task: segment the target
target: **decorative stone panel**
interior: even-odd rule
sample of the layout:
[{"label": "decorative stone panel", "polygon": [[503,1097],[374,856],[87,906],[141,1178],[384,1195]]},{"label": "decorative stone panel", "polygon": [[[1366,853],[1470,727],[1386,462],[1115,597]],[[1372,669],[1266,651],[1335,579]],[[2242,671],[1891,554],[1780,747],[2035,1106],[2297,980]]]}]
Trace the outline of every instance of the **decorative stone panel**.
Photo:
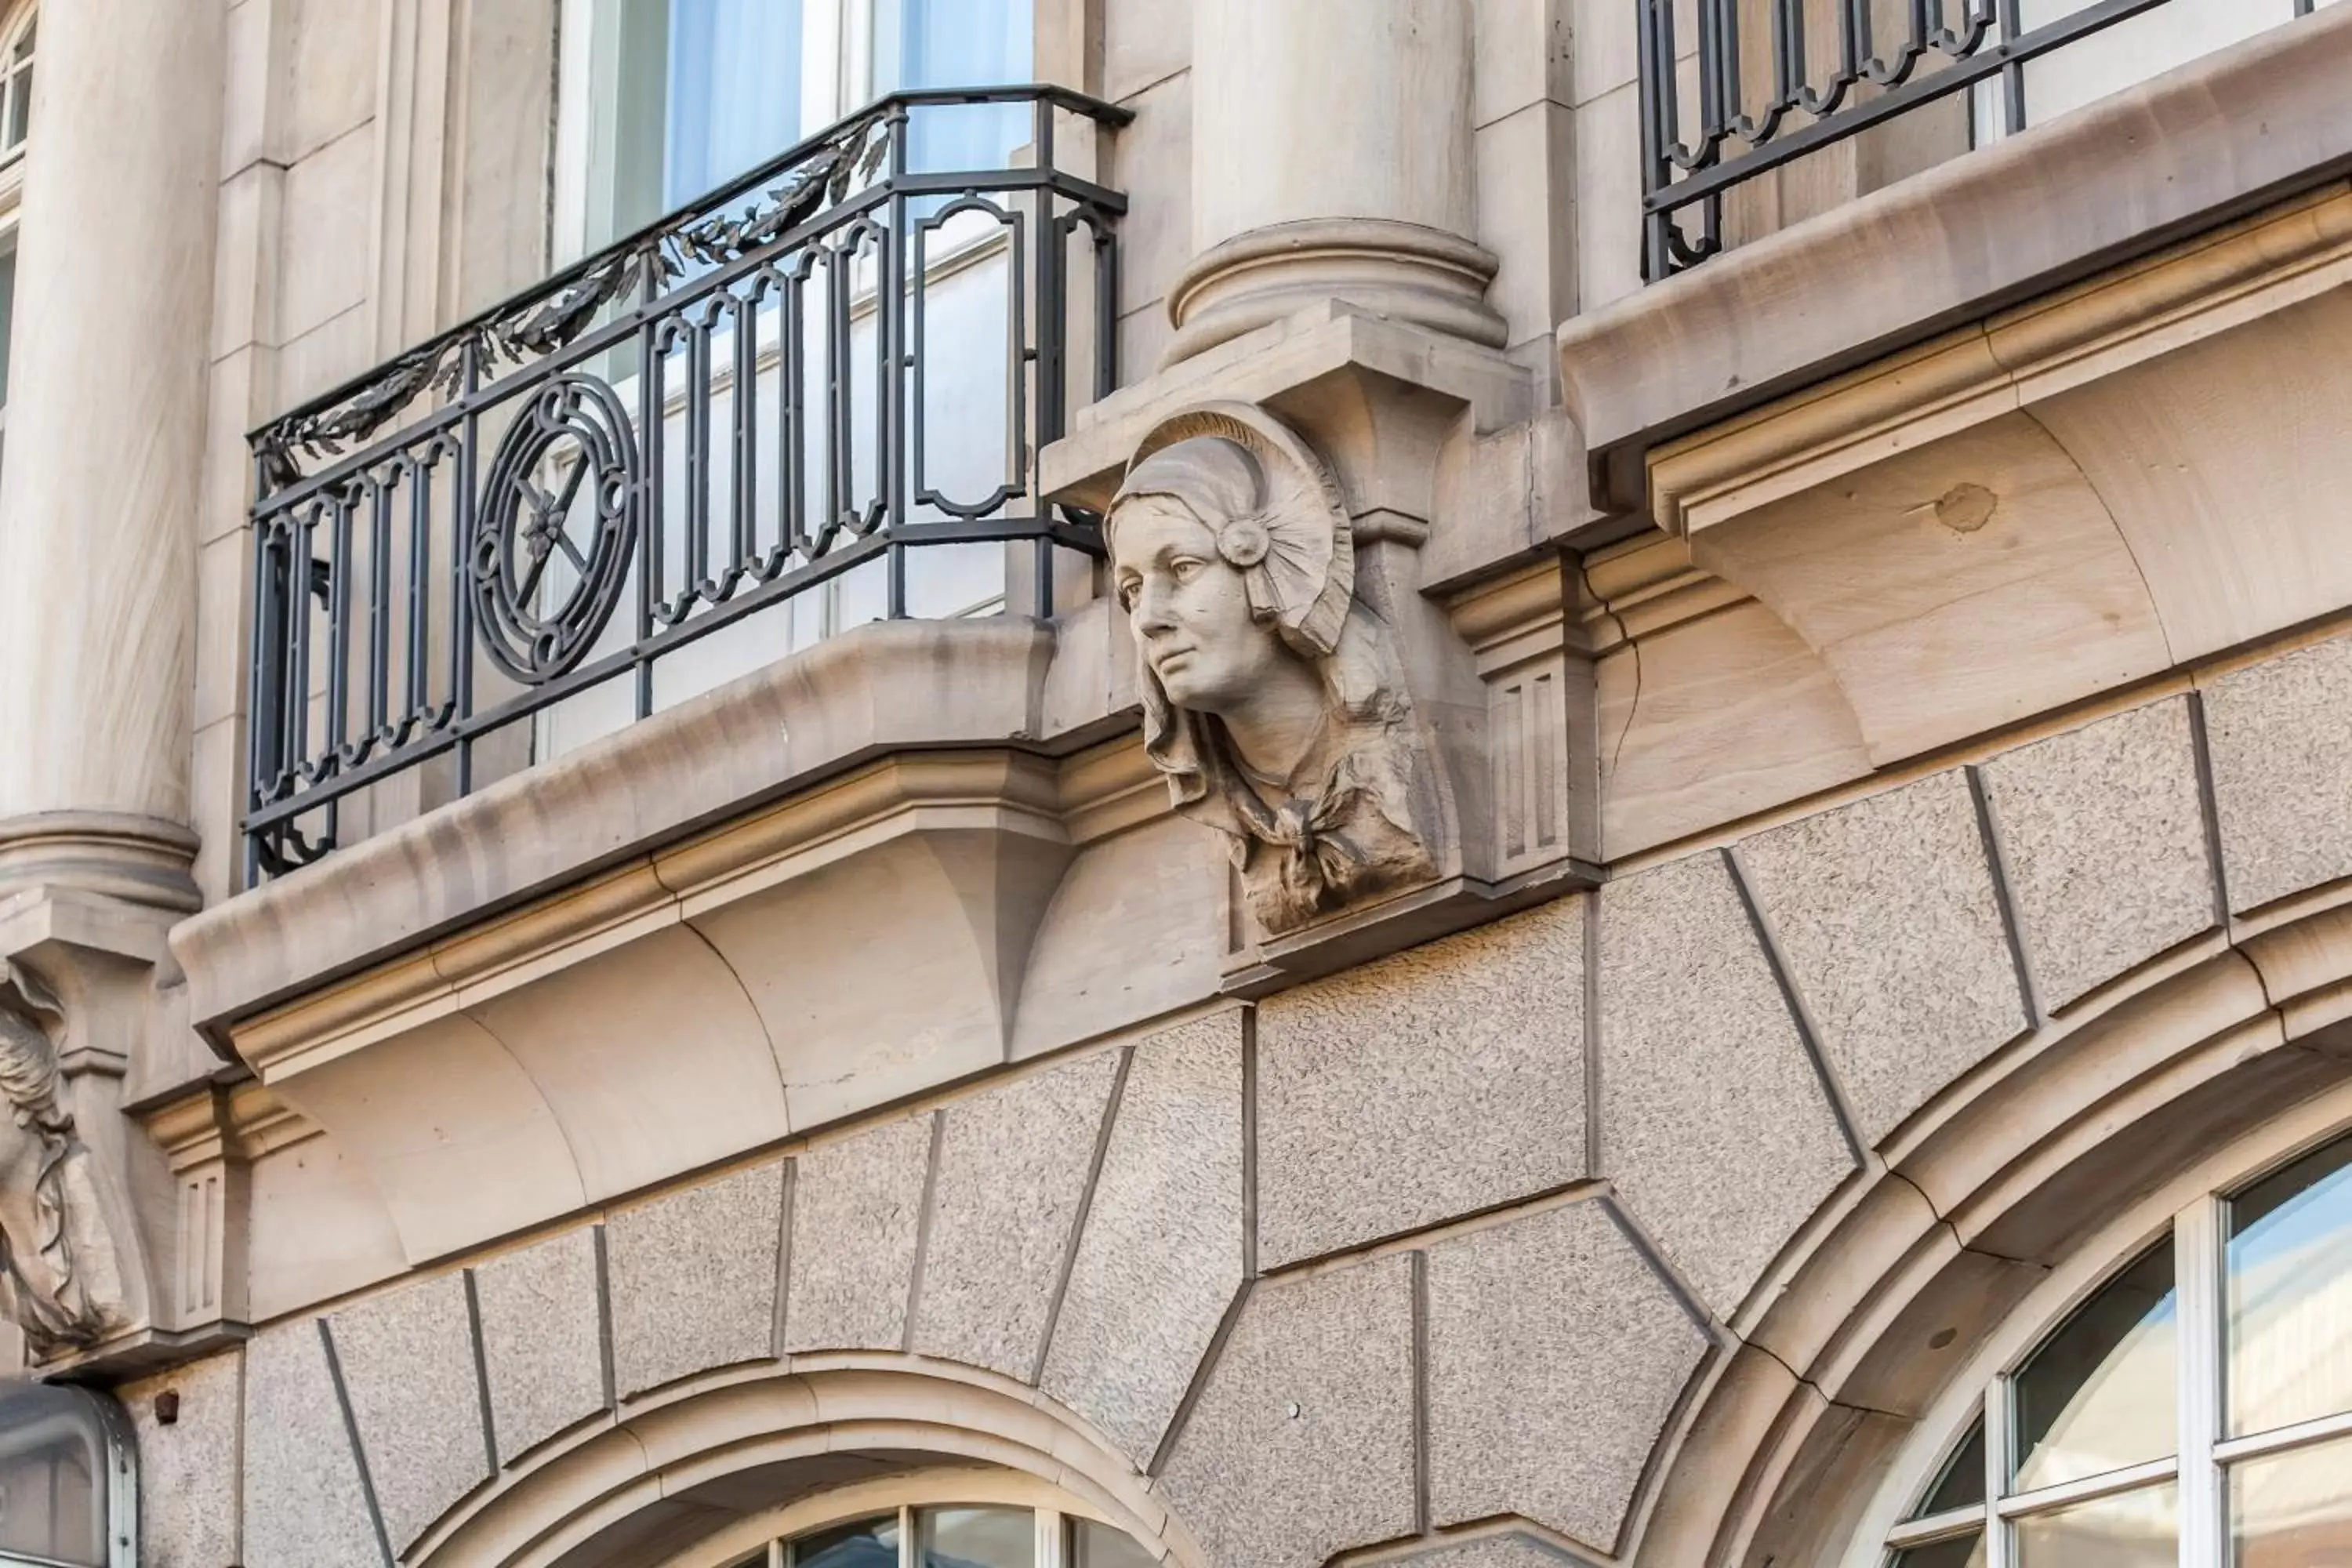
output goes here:
[{"label": "decorative stone panel", "polygon": [[1239,1012],[1218,1013],[1148,1037],[1134,1049],[1045,1363],[1041,1386],[1102,1430],[1140,1468],[1150,1464],[1244,1277],[1243,1022]]},{"label": "decorative stone panel", "polygon": [[331,1366],[321,1321],[306,1320],[263,1331],[247,1344],[246,1356],[242,1568],[364,1568],[387,1562]]},{"label": "decorative stone panel", "polygon": [[1035,1376],[1048,1319],[1087,1187],[1119,1058],[1117,1053],[1099,1053],[952,1105],[944,1113],[931,1220],[923,1263],[912,1349],[980,1366],[1026,1381]]},{"label": "decorative stone panel", "polygon": [[610,1406],[613,1397],[604,1337],[600,1232],[583,1227],[487,1260],[473,1269],[494,1434],[499,1464],[510,1465],[524,1452]]},{"label": "decorative stone panel", "polygon": [[697,1373],[772,1355],[784,1167],[769,1163],[614,1214],[606,1225],[614,1376],[622,1398]]},{"label": "decorative stone panel", "polygon": [[935,1117],[895,1121],[811,1150],[796,1161],[792,1205],[792,1248],[783,1339],[785,1350],[901,1349],[920,1237],[921,1212],[936,1129]]},{"label": "decorative stone panel", "polygon": [[1605,1552],[1612,1550],[1652,1446],[1710,1340],[1598,1203],[1588,1199],[1441,1242],[1427,1251],[1429,1474],[1432,1522],[1442,1527],[1507,1513],[1526,1516]]},{"label": "decorative stone panel", "polygon": [[[118,1390],[136,1430],[141,1534],[137,1562],[144,1568],[227,1568],[239,1562],[237,1477],[242,1417],[241,1352],[231,1352]],[[168,1393],[175,1398],[169,1425],[159,1417],[156,1399]]]},{"label": "decorative stone panel", "polygon": [[2219,912],[2188,700],[2174,698],[2002,754],[1981,769],[2028,961],[2042,1007],[2058,1011],[2098,984],[2216,925]]},{"label": "decorative stone panel", "polygon": [[1441,1542],[1429,1549],[1390,1561],[1414,1568],[1590,1568],[1585,1559],[1574,1555],[1534,1535],[1517,1531],[1508,1531]]},{"label": "decorative stone panel", "polygon": [[1956,770],[1764,833],[1739,845],[1739,859],[1820,1034],[1819,1045],[1844,1092],[1864,1144],[1874,1145],[1928,1098],[2030,1025],[1972,796],[1964,773]]},{"label": "decorative stone panel", "polygon": [[2243,911],[2352,874],[2352,637],[2339,637],[2217,678],[2203,691],[2221,845],[2231,907]]},{"label": "decorative stone panel", "polygon": [[1160,1478],[1172,1509],[1192,1528],[1213,1568],[1317,1568],[1339,1550],[1404,1535],[1415,1525],[1413,1258],[1392,1256],[1323,1274],[1261,1283],[1253,1289]]},{"label": "decorative stone panel", "polygon": [[1600,1173],[1613,1182],[1628,1208],[1709,1307],[1727,1318],[1785,1241],[1855,1163],[1723,858],[1710,853],[1611,882],[1601,893]]},{"label": "decorative stone panel", "polygon": [[1271,1268],[1557,1187],[1585,1174],[1584,901],[1580,896],[1277,994],[1260,1006],[1258,1029],[1259,1255]]},{"label": "decorative stone panel", "polygon": [[440,1514],[491,1475],[493,1468],[481,1394],[481,1373],[463,1274],[450,1274],[368,1299],[335,1313],[326,1321],[386,1537],[395,1555],[404,1552]]}]

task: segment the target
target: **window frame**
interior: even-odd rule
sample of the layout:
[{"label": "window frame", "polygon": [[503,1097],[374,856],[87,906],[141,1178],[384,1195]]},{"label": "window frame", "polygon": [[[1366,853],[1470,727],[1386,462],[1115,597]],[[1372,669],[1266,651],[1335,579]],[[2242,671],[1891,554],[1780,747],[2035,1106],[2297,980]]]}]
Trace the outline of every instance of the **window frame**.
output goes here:
[{"label": "window frame", "polygon": [[[922,1468],[829,1489],[743,1519],[663,1562],[662,1568],[781,1568],[789,1562],[788,1542],[834,1527],[895,1512],[899,1518],[901,1568],[912,1564],[916,1545],[913,1514],[921,1509],[971,1507],[1021,1508],[1034,1511],[1036,1524],[1035,1568],[1070,1568],[1071,1521],[1084,1520],[1127,1533],[1148,1552],[1154,1550],[1127,1524],[1041,1479],[1022,1472],[981,1466]],[[766,1547],[765,1560],[753,1556]]]},{"label": "window frame", "polygon": [[[39,0],[16,5],[0,5],[0,138],[4,138],[16,88],[14,53],[24,36],[38,21]],[[0,145],[0,199],[12,210],[20,191],[23,163],[33,141],[28,104],[26,136],[13,144]],[[37,47],[28,66],[37,65]],[[29,98],[29,80],[24,90]]]},{"label": "window frame", "polygon": [[[2209,1155],[2098,1230],[2006,1316],[1918,1422],[1909,1446],[1885,1474],[1841,1560],[1843,1568],[1889,1568],[1900,1552],[1985,1532],[1984,1568],[2018,1568],[2012,1526],[2021,1519],[2171,1481],[2177,1486],[2182,1568],[2227,1568],[2232,1559],[2225,1479],[2238,1466],[2352,1436],[2352,1409],[2237,1437],[2226,1436],[2226,1270],[2231,1197],[2326,1146],[2352,1136],[2352,1084],[2326,1093]],[[2174,1248],[2178,1444],[2173,1456],[2008,1497],[2002,1495],[2014,1464],[2010,1384],[2034,1353],[2083,1306],[2158,1244]],[[1985,1436],[1985,1501],[1918,1519],[1906,1519],[1969,1442],[1980,1420]]]}]

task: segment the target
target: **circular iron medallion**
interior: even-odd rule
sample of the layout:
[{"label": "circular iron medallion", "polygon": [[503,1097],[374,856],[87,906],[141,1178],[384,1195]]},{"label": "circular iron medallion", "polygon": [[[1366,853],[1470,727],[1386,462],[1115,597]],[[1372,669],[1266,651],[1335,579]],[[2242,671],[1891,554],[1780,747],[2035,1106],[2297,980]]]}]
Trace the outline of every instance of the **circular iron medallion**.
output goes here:
[{"label": "circular iron medallion", "polygon": [[485,649],[503,670],[527,684],[544,683],[572,669],[602,633],[621,596],[639,525],[638,452],[635,434],[620,398],[602,380],[566,374],[541,387],[499,444],[485,489],[470,560],[477,622]]}]

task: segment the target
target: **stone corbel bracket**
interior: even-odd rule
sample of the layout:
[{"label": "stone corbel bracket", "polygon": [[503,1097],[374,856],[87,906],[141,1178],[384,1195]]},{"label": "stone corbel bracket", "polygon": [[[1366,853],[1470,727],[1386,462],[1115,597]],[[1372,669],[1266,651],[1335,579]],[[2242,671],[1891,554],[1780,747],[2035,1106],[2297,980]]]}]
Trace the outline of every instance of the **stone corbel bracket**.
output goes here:
[{"label": "stone corbel bracket", "polygon": [[[1523,473],[1546,426],[1534,374],[1492,347],[1328,299],[1208,349],[1081,412],[1075,433],[1040,454],[1041,487],[1052,500],[1106,510],[1140,442],[1172,416],[1189,408],[1240,402],[1264,410],[1297,433],[1333,469],[1355,535],[1360,588],[1391,616],[1414,706],[1429,726],[1451,796],[1455,828],[1429,884],[1269,938],[1236,907],[1224,985],[1229,993],[1255,995],[1442,935],[1598,878],[1592,788],[1575,773],[1591,767],[1590,664],[1567,649],[1560,573],[1547,543],[1540,488]],[[1478,491],[1501,473],[1518,489],[1509,505]],[[1516,468],[1496,460],[1504,450],[1523,454]]]}]

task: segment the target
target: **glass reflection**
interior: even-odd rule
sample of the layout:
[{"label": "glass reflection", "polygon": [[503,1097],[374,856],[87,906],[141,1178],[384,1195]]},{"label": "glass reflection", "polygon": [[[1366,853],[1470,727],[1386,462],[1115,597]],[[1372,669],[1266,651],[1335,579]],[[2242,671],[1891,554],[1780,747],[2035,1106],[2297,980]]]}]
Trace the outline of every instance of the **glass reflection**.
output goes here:
[{"label": "glass reflection", "polygon": [[2230,1430],[2235,1435],[2258,1432],[2352,1408],[2352,1139],[2309,1154],[2232,1200],[2227,1258]]},{"label": "glass reflection", "polygon": [[2334,1568],[2352,1561],[2352,1442],[2338,1442],[2245,1462],[2231,1471],[2229,1482],[2234,1568]]},{"label": "glass reflection", "polygon": [[2175,1568],[2179,1551],[2177,1488],[2169,1483],[2159,1486],[2019,1519],[2016,1523],[2017,1568]]},{"label": "glass reflection", "polygon": [[1895,1556],[1890,1568],[1982,1568],[1987,1559],[1983,1533],[1978,1532],[1966,1537],[1905,1551]]},{"label": "glass reflection", "polygon": [[2177,1399],[2174,1377],[2177,1319],[2172,1249],[2169,1239],[2152,1249],[2087,1301],[2038,1350],[2013,1381],[2014,1414],[2021,1460],[2013,1489],[2022,1492],[2167,1457],[2176,1448]]},{"label": "glass reflection", "polygon": [[857,1522],[803,1538],[793,1544],[790,1556],[793,1568],[898,1568],[899,1534],[898,1520],[893,1515]]},{"label": "glass reflection", "polygon": [[1158,1568],[1159,1560],[1127,1535],[1108,1526],[1088,1520],[1071,1520],[1071,1568]]},{"label": "glass reflection", "polygon": [[1034,1515],[1025,1509],[964,1507],[923,1510],[918,1516],[918,1568],[1034,1568],[1036,1528]]},{"label": "glass reflection", "polygon": [[1979,1504],[1985,1500],[1986,1458],[1984,1426],[1980,1415],[1965,1442],[1948,1460],[1925,1500],[1910,1517],[1921,1520],[1958,1508]]}]

